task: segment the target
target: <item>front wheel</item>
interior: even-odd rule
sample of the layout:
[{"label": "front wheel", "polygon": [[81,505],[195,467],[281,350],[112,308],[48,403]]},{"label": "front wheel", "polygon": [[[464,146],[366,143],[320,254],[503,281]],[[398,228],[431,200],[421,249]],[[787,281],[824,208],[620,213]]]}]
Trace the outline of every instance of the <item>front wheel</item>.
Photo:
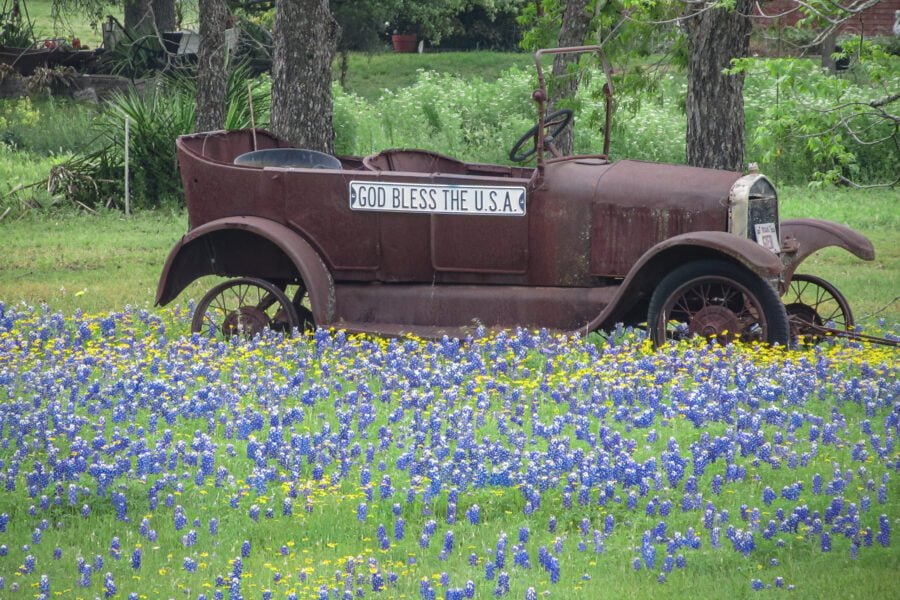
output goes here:
[{"label": "front wheel", "polygon": [[823,337],[815,331],[818,327],[827,326],[851,332],[854,328],[854,319],[848,301],[835,286],[823,279],[812,275],[795,274],[782,298],[788,315],[792,331],[792,341],[797,342],[818,343]]},{"label": "front wheel", "polygon": [[724,344],[736,341],[787,345],[790,339],[790,331],[784,306],[775,289],[758,276],[743,267],[723,260],[707,259],[688,263],[675,269],[663,278],[651,297],[648,313],[648,329],[654,344],[658,346],[669,340],[677,340],[695,336],[702,336]]}]

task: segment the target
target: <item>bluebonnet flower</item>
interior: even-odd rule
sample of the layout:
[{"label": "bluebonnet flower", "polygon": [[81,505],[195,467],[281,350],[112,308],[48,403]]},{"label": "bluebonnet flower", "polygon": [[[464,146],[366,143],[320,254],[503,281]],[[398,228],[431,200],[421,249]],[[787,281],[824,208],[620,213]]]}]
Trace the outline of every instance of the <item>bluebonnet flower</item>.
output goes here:
[{"label": "bluebonnet flower", "polygon": [[466,598],[474,598],[476,590],[476,587],[474,581],[468,579],[463,589],[463,596]]},{"label": "bluebonnet flower", "polygon": [[466,512],[466,516],[469,521],[472,525],[479,525],[480,521],[480,506],[477,504],[473,504]]},{"label": "bluebonnet flower", "polygon": [[117,591],[117,587],[112,574],[107,572],[104,577],[104,598],[110,598],[116,595]]},{"label": "bluebonnet flower", "polygon": [[386,550],[390,548],[390,540],[387,534],[386,528],[383,524],[379,524],[377,531],[377,536],[379,540],[380,547],[382,550]]},{"label": "bluebonnet flower", "polygon": [[890,543],[891,529],[888,517],[883,513],[879,518],[879,530],[876,536],[877,541],[884,547],[889,547]]},{"label": "bluebonnet flower", "polygon": [[507,572],[503,571],[499,574],[497,581],[497,586],[495,587],[494,594],[496,596],[504,596],[508,594],[510,590],[509,580],[509,576]]}]

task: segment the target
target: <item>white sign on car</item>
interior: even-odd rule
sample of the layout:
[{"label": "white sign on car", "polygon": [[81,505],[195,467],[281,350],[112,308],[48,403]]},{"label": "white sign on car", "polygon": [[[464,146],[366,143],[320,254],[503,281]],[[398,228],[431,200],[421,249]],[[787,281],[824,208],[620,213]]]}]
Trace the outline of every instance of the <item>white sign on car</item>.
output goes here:
[{"label": "white sign on car", "polygon": [[369,181],[351,181],[349,185],[349,204],[351,210],[364,211],[472,215],[521,216],[526,215],[526,188],[521,186],[484,186],[444,184],[388,183]]}]

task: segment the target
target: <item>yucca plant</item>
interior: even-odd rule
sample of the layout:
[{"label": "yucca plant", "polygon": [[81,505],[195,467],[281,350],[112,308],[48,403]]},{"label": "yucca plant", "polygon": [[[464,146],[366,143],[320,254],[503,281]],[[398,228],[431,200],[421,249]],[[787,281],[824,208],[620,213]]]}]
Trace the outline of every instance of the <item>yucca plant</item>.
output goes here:
[{"label": "yucca plant", "polygon": [[[174,142],[177,136],[193,132],[196,120],[196,85],[191,77],[181,74],[163,77],[142,91],[132,90],[114,95],[107,103],[105,109],[97,119],[93,128],[96,134],[88,146],[91,150],[78,154],[71,160],[55,169],[47,183],[52,192],[64,194],[71,202],[86,206],[109,206],[123,208],[124,201],[125,121],[129,121],[129,151],[132,205],[139,208],[154,208],[181,198],[181,183],[176,171],[177,167]],[[252,80],[248,68],[238,66],[230,70],[226,96],[227,101],[226,130],[250,127],[250,94],[257,127],[267,126],[269,117],[270,87],[268,79]]]}]

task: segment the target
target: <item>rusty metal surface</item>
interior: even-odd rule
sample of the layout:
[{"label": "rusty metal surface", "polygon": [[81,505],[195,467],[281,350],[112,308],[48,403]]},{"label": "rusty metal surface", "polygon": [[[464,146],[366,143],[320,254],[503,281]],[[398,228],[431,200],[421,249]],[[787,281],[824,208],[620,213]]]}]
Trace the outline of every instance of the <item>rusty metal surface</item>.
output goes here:
[{"label": "rusty metal surface", "polygon": [[781,234],[788,251],[783,254],[784,270],[783,276],[786,286],[799,265],[810,255],[823,248],[831,246],[841,247],[861,259],[868,261],[874,260],[875,254],[871,241],[861,234],[841,224],[818,219],[807,218],[785,219],[781,224]]},{"label": "rusty metal surface", "polygon": [[[298,274],[307,287],[316,321],[325,324],[335,320],[334,282],[330,273],[315,250],[295,232],[284,225],[261,218],[249,217],[235,217],[213,221],[190,231],[172,250],[166,262],[157,291],[156,304],[165,305],[177,296],[190,282],[203,275],[216,274],[231,276],[247,275],[289,282]],[[267,260],[266,250],[269,244],[277,246],[289,262],[280,263]],[[226,235],[243,232],[249,234],[237,243]]]},{"label": "rusty metal surface", "polygon": [[[255,149],[289,147],[270,133],[242,131],[184,136],[177,144],[192,231],[170,255],[159,286],[158,301],[164,304],[176,296],[186,284],[202,274],[248,275],[288,281],[299,276],[309,285],[317,324],[328,325],[342,322],[375,331],[411,321],[426,297],[441,295],[456,301],[432,301],[434,324],[418,319],[415,326],[470,323],[473,316],[483,318],[485,325],[516,324],[578,330],[611,316],[610,299],[623,306],[641,302],[640,292],[629,298],[617,291],[622,282],[636,281],[634,265],[655,256],[660,264],[672,264],[666,252],[680,243],[731,256],[759,271],[769,271],[765,258],[778,259],[750,241],[726,234],[728,189],[741,174],[629,161],[613,163],[595,156],[547,162],[539,187],[535,169],[471,164],[426,151],[393,150],[359,160],[344,159],[344,170],[235,166],[233,158]],[[359,181],[469,185],[524,185],[528,190],[527,213],[518,217],[362,212],[349,210],[348,183]],[[333,296],[330,278],[338,285],[371,284],[340,299]],[[678,233],[718,229],[716,234],[671,238]],[[228,228],[252,233],[255,237],[229,237]],[[291,260],[278,262],[271,248],[282,249]],[[298,243],[307,251],[288,250]]]},{"label": "rusty metal surface", "polygon": [[382,325],[405,323],[408,332],[416,333],[420,327],[429,327],[439,324],[443,327],[459,329],[481,325],[489,328],[522,326],[528,328],[544,327],[561,330],[577,330],[604,308],[615,294],[615,287],[581,288],[553,288],[534,286],[486,286],[464,285],[442,286],[338,284],[336,290],[340,319],[335,325],[368,332],[390,333],[392,329],[381,329]]},{"label": "rusty metal surface", "polygon": [[891,339],[868,335],[852,331],[825,326],[810,322],[801,318],[791,317],[791,325],[800,335],[818,337],[835,337],[868,343],[893,347],[900,347],[900,341]]}]

